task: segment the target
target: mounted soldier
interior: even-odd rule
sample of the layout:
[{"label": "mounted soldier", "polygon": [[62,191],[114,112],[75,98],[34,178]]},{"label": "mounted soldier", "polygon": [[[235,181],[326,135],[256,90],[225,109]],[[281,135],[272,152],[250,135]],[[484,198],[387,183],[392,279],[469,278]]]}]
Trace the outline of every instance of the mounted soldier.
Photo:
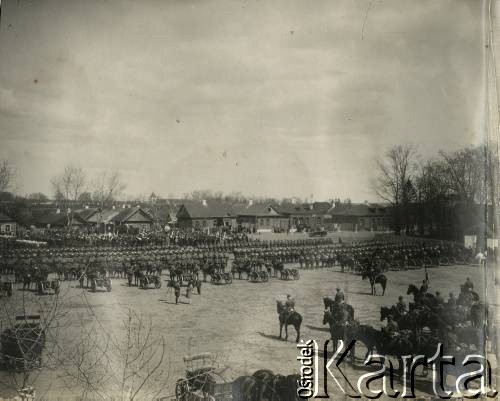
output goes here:
[{"label": "mounted soldier", "polygon": [[391,339],[395,337],[399,330],[398,324],[393,319],[392,315],[387,316],[387,324],[383,329],[383,330]]},{"label": "mounted soldier", "polygon": [[294,311],[295,305],[295,301],[291,296],[290,294],[287,294],[286,299],[284,303],[283,318],[286,325],[287,322],[289,317],[292,313]]},{"label": "mounted soldier", "polygon": [[403,296],[399,296],[398,298],[398,302],[396,305],[396,309],[400,316],[403,316],[407,314],[407,306],[403,299]]},{"label": "mounted soldier", "polygon": [[474,286],[469,277],[467,277],[465,283],[464,282],[463,287],[465,291],[472,290],[474,289]]},{"label": "mounted soldier", "polygon": [[343,292],[340,288],[337,288],[336,291],[335,299],[335,303],[339,304],[344,302],[345,300],[345,296]]}]

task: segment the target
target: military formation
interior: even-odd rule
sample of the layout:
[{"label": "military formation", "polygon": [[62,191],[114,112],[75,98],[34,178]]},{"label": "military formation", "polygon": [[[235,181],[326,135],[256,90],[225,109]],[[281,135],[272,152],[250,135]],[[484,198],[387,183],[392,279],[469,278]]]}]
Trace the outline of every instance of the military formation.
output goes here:
[{"label": "military formation", "polygon": [[201,274],[204,281],[210,280],[215,283],[231,283],[234,277],[242,278],[242,273],[246,273],[248,279],[265,282],[271,277],[277,277],[279,273],[283,279],[299,279],[298,270],[284,268],[286,264],[294,264],[303,269],[338,267],[344,272],[382,271],[455,264],[468,264],[474,260],[472,252],[456,244],[443,242],[414,240],[375,240],[347,243],[331,238],[312,238],[301,240],[261,241],[240,237],[218,237],[218,241],[212,243],[212,237],[204,235],[181,235],[177,232],[178,238],[191,241],[197,245],[160,244],[108,246],[60,247],[1,247],[0,274],[14,275],[15,281],[29,287],[31,281],[48,280],[49,275],[60,280],[80,280],[84,277],[128,278],[129,284],[139,285],[144,276],[160,276],[167,270],[172,281],[189,282],[191,278],[199,278]]},{"label": "military formation", "polygon": [[472,251],[454,243],[415,240],[411,241],[389,241],[373,240],[347,244],[324,239],[313,242],[288,243],[278,242],[256,246],[252,244],[244,248],[235,248],[234,253],[235,260],[242,265],[244,261],[252,261],[257,264],[265,265],[270,264],[275,265],[279,264],[294,263],[305,269],[340,266],[342,271],[359,271],[369,268],[377,268],[382,271],[387,270],[397,270],[430,266],[461,264],[469,264],[473,262],[474,256]]}]

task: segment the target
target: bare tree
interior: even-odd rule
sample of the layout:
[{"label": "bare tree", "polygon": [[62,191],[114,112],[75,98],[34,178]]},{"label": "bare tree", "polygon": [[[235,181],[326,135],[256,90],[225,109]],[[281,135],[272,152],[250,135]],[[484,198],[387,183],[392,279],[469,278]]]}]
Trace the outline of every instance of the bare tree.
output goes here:
[{"label": "bare tree", "polygon": [[384,157],[376,160],[378,174],[374,183],[373,188],[376,194],[382,199],[390,203],[393,207],[396,233],[400,231],[402,225],[408,230],[407,218],[408,214],[406,209],[415,196],[415,190],[413,182],[417,169],[417,154],[415,149],[411,146],[403,146],[399,145],[391,148],[385,153]]},{"label": "bare tree", "polygon": [[[58,294],[47,297],[35,297],[23,291],[21,300],[17,296],[2,300],[0,307],[0,328],[2,341],[0,355],[0,360],[2,364],[2,370],[8,374],[1,376],[0,387],[16,392],[21,396],[35,389],[38,380],[48,372],[57,370],[60,357],[59,348],[60,329],[59,322],[62,316]],[[43,396],[38,390],[38,395]]]},{"label": "bare tree", "polygon": [[54,194],[63,196],[65,200],[76,201],[84,190],[86,183],[86,176],[82,168],[71,165],[67,165],[62,174],[52,178],[51,183]]},{"label": "bare tree", "polygon": [[0,192],[6,192],[12,187],[15,176],[15,170],[11,163],[7,160],[3,160],[0,165]]},{"label": "bare tree", "polygon": [[86,185],[86,175],[82,168],[71,165],[67,165],[62,174],[52,178],[51,183],[55,199],[63,203],[64,209],[66,210],[67,220],[67,226],[69,230],[72,226],[74,213],[71,209],[72,204],[77,201],[85,189]]},{"label": "bare tree", "polygon": [[451,153],[447,153],[441,150],[440,155],[444,162],[444,170],[447,188],[468,206],[475,202],[479,202],[483,203],[485,201],[484,197],[485,165],[486,159],[483,147],[474,148],[470,147]]},{"label": "bare tree", "polygon": [[97,176],[92,183],[92,196],[93,200],[98,206],[99,210],[98,229],[102,221],[102,212],[105,207],[115,200],[122,194],[126,187],[126,186],[122,181],[120,173],[116,171],[112,172],[105,172]]},{"label": "bare tree", "polygon": [[151,318],[147,318],[131,309],[125,311],[120,328],[104,326],[92,308],[87,304],[89,309],[80,326],[81,334],[74,344],[70,346],[64,363],[65,368],[63,378],[69,386],[78,386],[81,391],[82,399],[120,400],[125,401],[157,399],[166,388],[171,385],[169,381],[171,368],[166,358],[166,345],[164,337],[156,334]]}]

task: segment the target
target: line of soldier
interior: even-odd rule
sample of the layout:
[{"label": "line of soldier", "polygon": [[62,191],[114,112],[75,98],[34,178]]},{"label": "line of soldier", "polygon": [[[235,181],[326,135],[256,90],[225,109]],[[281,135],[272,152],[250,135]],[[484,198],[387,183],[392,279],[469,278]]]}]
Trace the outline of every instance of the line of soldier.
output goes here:
[{"label": "line of soldier", "polygon": [[87,270],[98,270],[113,276],[124,276],[129,269],[138,270],[160,271],[166,268],[189,272],[196,270],[208,272],[213,269],[217,270],[227,266],[228,260],[233,253],[236,260],[256,260],[265,263],[298,263],[302,268],[329,267],[340,264],[342,268],[378,264],[387,266],[391,263],[396,263],[405,268],[415,260],[423,261],[427,258],[438,265],[442,260],[450,264],[471,260],[472,255],[470,251],[459,245],[448,243],[440,243],[420,241],[397,241],[391,242],[375,240],[349,244],[335,243],[325,243],[321,238],[301,241],[278,241],[270,243],[256,242],[248,243],[245,247],[239,246],[208,245],[196,247],[161,246],[108,248],[69,248],[9,249],[1,251],[0,264],[0,274],[16,274],[19,278],[36,268],[55,273],[62,279],[70,279]]},{"label": "line of soldier", "polygon": [[300,247],[284,246],[279,247],[275,246],[265,249],[258,247],[239,248],[234,251],[235,259],[240,265],[245,261],[258,261],[262,263],[298,263],[301,268],[307,268],[332,267],[339,263],[343,271],[346,268],[353,270],[358,267],[377,266],[382,270],[389,269],[403,269],[413,266],[449,264],[467,264],[473,262],[473,255],[472,251],[460,245],[451,243],[441,243],[421,241],[399,241],[391,242],[376,240],[365,241],[365,242],[349,244],[309,245]]}]

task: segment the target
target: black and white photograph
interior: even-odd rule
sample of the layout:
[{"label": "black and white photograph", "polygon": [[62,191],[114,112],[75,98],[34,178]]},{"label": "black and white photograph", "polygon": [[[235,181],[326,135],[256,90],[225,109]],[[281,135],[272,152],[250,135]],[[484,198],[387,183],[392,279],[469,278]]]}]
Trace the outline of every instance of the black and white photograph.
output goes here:
[{"label": "black and white photograph", "polygon": [[499,0],[4,0],[0,2],[0,401],[272,401],[378,399],[497,399],[500,386],[498,246],[500,217],[498,64]]}]

